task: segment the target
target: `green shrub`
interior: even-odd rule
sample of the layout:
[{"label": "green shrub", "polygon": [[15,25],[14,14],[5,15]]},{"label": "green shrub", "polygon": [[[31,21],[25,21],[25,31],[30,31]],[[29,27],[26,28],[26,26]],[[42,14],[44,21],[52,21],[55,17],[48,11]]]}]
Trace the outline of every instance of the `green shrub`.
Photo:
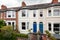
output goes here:
[{"label": "green shrub", "polygon": [[28,35],[26,34],[21,34],[14,31],[13,31],[11,26],[5,26],[1,28],[0,27],[1,32],[0,33],[0,39],[3,40],[16,40],[17,37],[24,38],[28,38]]},{"label": "green shrub", "polygon": [[27,38],[28,38],[28,35],[26,34],[14,33],[13,33],[16,37]]},{"label": "green shrub", "polygon": [[0,28],[3,28],[1,27],[6,26],[6,24],[4,20],[0,20]]},{"label": "green shrub", "polygon": [[45,31],[47,36],[49,36],[47,37],[51,39],[49,40],[56,40],[56,38],[55,37],[51,35],[52,34],[48,32],[50,31],[45,30],[47,31]]}]

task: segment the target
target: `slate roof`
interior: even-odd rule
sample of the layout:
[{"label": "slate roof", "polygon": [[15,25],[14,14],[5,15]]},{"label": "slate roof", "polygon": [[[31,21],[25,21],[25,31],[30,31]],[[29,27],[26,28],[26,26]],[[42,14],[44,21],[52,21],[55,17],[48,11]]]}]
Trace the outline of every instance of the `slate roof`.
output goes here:
[{"label": "slate roof", "polygon": [[[25,9],[33,9],[31,10],[36,9],[42,9],[50,7],[59,6],[60,6],[60,1],[59,3],[55,3],[55,4],[50,3],[40,4],[34,5],[26,6]],[[24,7],[23,6],[23,8],[24,8]]]},{"label": "slate roof", "polygon": [[1,12],[5,11],[3,12],[8,11],[18,11],[24,9],[34,10],[37,9],[44,9],[49,7],[60,6],[60,2],[54,4],[53,3],[49,3],[41,4],[31,5],[23,7],[15,7],[9,8],[2,10],[4,9],[0,9],[0,13]]}]

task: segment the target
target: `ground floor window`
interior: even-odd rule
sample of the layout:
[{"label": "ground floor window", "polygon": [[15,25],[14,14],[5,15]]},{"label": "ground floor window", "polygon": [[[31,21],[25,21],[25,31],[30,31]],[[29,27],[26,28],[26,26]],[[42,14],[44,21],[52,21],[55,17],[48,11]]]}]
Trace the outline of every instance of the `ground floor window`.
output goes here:
[{"label": "ground floor window", "polygon": [[50,32],[51,30],[51,23],[48,23],[48,28]]},{"label": "ground floor window", "polygon": [[24,22],[22,22],[22,29],[25,30],[26,28],[26,23]]},{"label": "ground floor window", "polygon": [[27,29],[29,29],[29,22],[27,22]]},{"label": "ground floor window", "polygon": [[54,23],[53,26],[53,30],[54,32],[59,34],[60,30],[60,23]]},{"label": "ground floor window", "polygon": [[6,24],[12,26],[14,31],[16,28],[16,26],[15,21],[7,21]]},{"label": "ground floor window", "polygon": [[8,22],[8,25],[11,25],[11,22]]}]

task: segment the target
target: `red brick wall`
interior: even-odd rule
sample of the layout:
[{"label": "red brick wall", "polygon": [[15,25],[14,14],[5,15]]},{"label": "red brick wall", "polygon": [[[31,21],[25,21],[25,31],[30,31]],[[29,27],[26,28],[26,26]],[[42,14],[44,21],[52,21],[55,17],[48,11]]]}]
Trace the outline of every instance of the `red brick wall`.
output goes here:
[{"label": "red brick wall", "polygon": [[16,11],[16,29],[18,32],[18,11]]},{"label": "red brick wall", "polygon": [[[6,16],[6,12],[2,12],[1,14],[3,15],[0,15],[0,19],[5,20],[12,20],[10,21],[15,20],[16,22],[16,28],[18,28],[18,11],[16,11],[16,18],[7,18]],[[7,8],[5,5],[1,5],[1,9],[4,10],[8,9]],[[2,17],[2,18],[1,19],[1,17]]]}]

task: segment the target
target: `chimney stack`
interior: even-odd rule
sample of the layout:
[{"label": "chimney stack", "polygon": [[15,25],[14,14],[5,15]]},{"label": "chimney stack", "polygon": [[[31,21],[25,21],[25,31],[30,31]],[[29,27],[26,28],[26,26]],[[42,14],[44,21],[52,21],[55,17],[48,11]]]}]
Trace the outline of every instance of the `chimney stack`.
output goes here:
[{"label": "chimney stack", "polygon": [[8,8],[4,5],[1,5],[1,9],[6,9]]},{"label": "chimney stack", "polygon": [[24,1],[22,3],[22,7],[25,7],[26,5]]},{"label": "chimney stack", "polygon": [[52,2],[53,4],[58,3],[58,0],[52,0]]}]

